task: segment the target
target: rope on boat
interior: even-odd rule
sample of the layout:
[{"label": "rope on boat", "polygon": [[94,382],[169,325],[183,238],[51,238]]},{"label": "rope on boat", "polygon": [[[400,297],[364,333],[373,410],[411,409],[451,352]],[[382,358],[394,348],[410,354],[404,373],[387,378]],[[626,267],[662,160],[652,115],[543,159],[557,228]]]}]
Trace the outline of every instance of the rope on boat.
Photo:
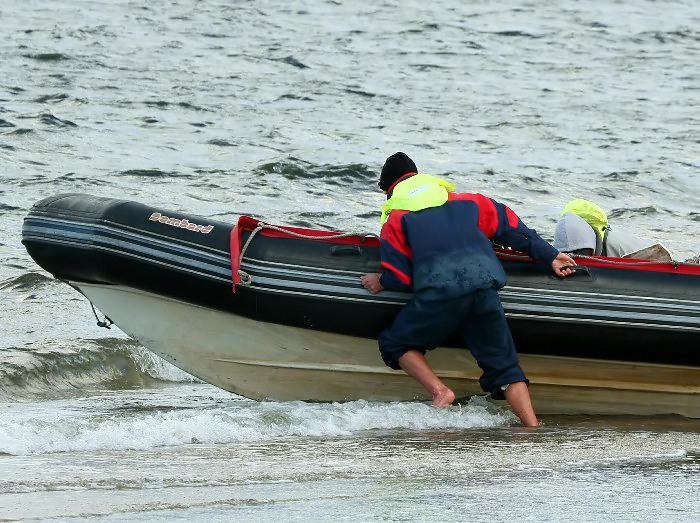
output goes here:
[{"label": "rope on boat", "polygon": [[111,325],[115,324],[112,320],[105,315],[104,320],[100,320],[97,313],[93,303],[90,300],[89,304],[90,303],[93,313],[94,314],[97,321],[97,326],[105,328],[110,329]]},{"label": "rope on boat", "polygon": [[570,256],[575,259],[589,260],[612,265],[637,266],[642,266],[652,264],[671,264],[675,269],[682,263],[674,260],[665,261],[650,259],[646,260],[626,261],[610,260],[587,255],[577,254],[570,253]]},{"label": "rope on boat", "polygon": [[685,265],[694,265],[698,264],[697,257],[682,261],[674,260],[665,261],[652,259],[643,260],[627,261],[610,260],[602,258],[578,254],[568,254],[574,258],[585,259],[613,265],[636,266],[642,266],[652,264],[671,264],[675,270],[680,266]]},{"label": "rope on boat", "polygon": [[[604,258],[586,255],[570,253],[565,253],[575,259],[589,260],[611,265],[619,265],[631,267],[638,266],[643,266],[653,264],[669,264],[676,268],[682,265],[694,265],[698,264],[697,257],[681,262],[676,260],[662,261],[663,260],[648,259],[644,260],[636,259],[633,261],[628,261],[612,260]],[[499,256],[522,259],[527,257],[527,255],[517,254],[512,254],[505,252],[499,251]]]},{"label": "rope on boat", "polygon": [[[325,239],[337,239],[354,236],[365,237],[378,237],[378,235],[371,233],[341,233],[320,237],[291,231],[285,228],[261,222],[258,222],[258,226],[252,231],[248,239],[241,250],[238,262],[242,262],[246,250],[257,233],[264,229],[271,229],[298,238],[316,240],[320,238]],[[667,262],[653,259],[646,260],[624,261],[613,260],[580,254],[566,253],[574,259],[590,260],[611,265],[620,265],[630,267],[669,263],[676,269],[681,265],[696,264],[700,253],[694,258],[681,262],[675,260],[671,260]],[[242,269],[239,269],[240,280],[241,285],[248,286],[252,284],[252,277]],[[520,258],[528,257],[520,254],[512,254],[505,252],[499,252],[503,257]]]},{"label": "rope on boat", "polygon": [[[258,222],[258,226],[253,230],[241,250],[239,261],[242,263],[246,250],[257,233],[264,229],[270,229],[298,238],[316,240],[337,239],[354,236],[365,237],[379,237],[375,234],[371,233],[341,233],[324,236],[310,235],[291,231],[285,228],[261,222]],[[238,272],[241,278],[240,284],[246,286],[252,285],[252,277],[240,268]]]}]

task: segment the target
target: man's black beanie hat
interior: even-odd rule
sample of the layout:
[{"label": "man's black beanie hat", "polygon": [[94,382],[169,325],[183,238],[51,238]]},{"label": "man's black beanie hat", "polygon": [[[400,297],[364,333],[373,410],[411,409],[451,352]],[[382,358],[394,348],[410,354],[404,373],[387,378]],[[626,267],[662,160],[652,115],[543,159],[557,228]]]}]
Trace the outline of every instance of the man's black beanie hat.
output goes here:
[{"label": "man's black beanie hat", "polygon": [[385,191],[389,189],[394,182],[407,173],[417,173],[417,168],[412,159],[402,152],[397,152],[387,158],[382,169],[380,179],[378,183],[379,187]]}]

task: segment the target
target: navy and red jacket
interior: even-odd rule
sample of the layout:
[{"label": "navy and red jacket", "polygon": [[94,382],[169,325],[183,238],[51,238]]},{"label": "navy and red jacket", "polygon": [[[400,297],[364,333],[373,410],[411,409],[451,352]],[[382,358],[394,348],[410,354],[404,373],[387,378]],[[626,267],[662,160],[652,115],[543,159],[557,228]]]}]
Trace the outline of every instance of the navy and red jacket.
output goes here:
[{"label": "navy and red jacket", "polygon": [[484,288],[502,288],[507,280],[505,270],[495,254],[491,239],[499,244],[528,254],[531,258],[550,264],[559,252],[533,230],[525,226],[518,216],[507,206],[480,194],[450,192],[446,204],[417,211],[392,210],[382,228],[380,238],[380,254],[383,271],[380,281],[385,289],[418,293],[426,300],[450,299]]}]

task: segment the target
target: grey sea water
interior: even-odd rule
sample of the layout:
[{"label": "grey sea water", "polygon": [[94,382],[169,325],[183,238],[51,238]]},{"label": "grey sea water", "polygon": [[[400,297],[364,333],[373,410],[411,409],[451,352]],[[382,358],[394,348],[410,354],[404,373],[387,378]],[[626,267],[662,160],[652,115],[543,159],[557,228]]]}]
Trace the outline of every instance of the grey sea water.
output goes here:
[{"label": "grey sea water", "polygon": [[98,329],[87,301],[33,264],[20,242],[22,219],[35,200],[60,192],[85,192],[140,201],[231,222],[243,213],[278,223],[377,232],[382,195],[375,184],[383,159],[400,149],[410,154],[422,171],[450,177],[460,190],[482,192],[511,205],[526,223],[550,240],[559,210],[572,197],[590,198],[642,236],[662,241],[681,260],[700,251],[700,4],[693,0],[613,2],[435,1],[230,1],[0,1],[0,297],[0,520],[37,521],[439,521],[696,521],[700,519],[700,421],[678,418],[544,417],[542,428],[519,430],[512,415],[479,399],[441,412],[424,404],[255,402],[206,386],[160,360],[116,330]]}]

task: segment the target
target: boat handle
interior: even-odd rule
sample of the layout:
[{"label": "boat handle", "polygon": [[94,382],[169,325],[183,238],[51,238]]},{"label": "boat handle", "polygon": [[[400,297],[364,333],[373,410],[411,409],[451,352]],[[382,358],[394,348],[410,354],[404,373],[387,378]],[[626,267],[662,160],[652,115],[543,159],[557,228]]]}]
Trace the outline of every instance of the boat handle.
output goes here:
[{"label": "boat handle", "polygon": [[355,255],[362,256],[362,251],[361,247],[354,245],[339,245],[331,247],[330,251],[331,255]]},{"label": "boat handle", "polygon": [[577,266],[571,266],[565,267],[571,269],[576,273],[584,273],[590,277],[592,277],[589,267],[580,265],[575,265]]}]

